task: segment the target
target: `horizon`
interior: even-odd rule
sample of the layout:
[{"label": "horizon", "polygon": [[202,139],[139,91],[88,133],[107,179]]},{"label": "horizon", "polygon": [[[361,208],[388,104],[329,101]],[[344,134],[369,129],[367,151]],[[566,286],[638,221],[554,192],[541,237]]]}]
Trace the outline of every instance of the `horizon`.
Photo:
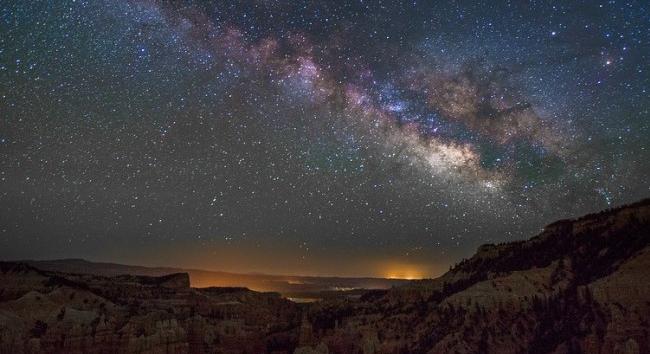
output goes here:
[{"label": "horizon", "polygon": [[488,352],[493,353],[565,352],[598,353],[620,350],[643,353],[650,349],[650,342],[644,333],[649,329],[650,305],[647,300],[650,294],[650,198],[637,203],[551,224],[539,235],[528,240],[483,247],[472,257],[459,263],[441,278],[422,281],[249,275],[97,263],[77,259],[58,261],[0,262],[0,309],[2,316],[0,346],[18,353],[121,352],[128,353],[145,348],[150,351],[174,353],[230,352],[234,353],[269,352],[286,354],[371,352],[376,353]]},{"label": "horizon", "polygon": [[[71,257],[73,258],[54,258],[32,259],[2,259],[0,262],[15,262],[20,263],[43,262],[80,262],[98,265],[118,266],[151,269],[151,270],[162,269],[184,272],[202,272],[223,273],[231,275],[254,276],[309,278],[331,278],[354,279],[369,279],[402,280],[408,281],[415,280],[434,280],[443,276],[447,271],[441,273],[433,276],[421,276],[423,277],[412,276],[418,271],[389,271],[386,276],[361,275],[345,275],[309,274],[299,273],[291,274],[269,273],[261,271],[246,271],[242,272],[219,269],[202,268],[188,267],[180,265],[162,265],[121,262],[112,260],[101,260]],[[547,226],[554,225],[561,222],[574,221],[596,216],[601,213],[619,210],[641,204],[650,200],[650,198],[643,198],[632,203],[615,206],[602,210],[578,216],[560,219],[546,225]],[[484,244],[479,247],[476,252],[483,246],[492,245],[496,246],[524,241],[528,241],[542,233],[538,233],[527,238],[519,240],[514,240],[499,244],[489,243]],[[450,265],[449,272],[457,264],[474,256],[475,252],[468,258],[459,259],[454,266]],[[190,282],[193,278],[190,274]],[[400,278],[398,275],[404,275]],[[547,228],[545,226],[542,231]]]},{"label": "horizon", "polygon": [[146,264],[123,262],[108,260],[98,260],[82,258],[64,258],[14,259],[0,259],[0,262],[28,263],[33,262],[54,262],[79,261],[94,264],[98,264],[120,266],[153,269],[165,269],[186,272],[194,271],[205,272],[224,273],[232,275],[255,276],[285,277],[308,278],[334,278],[357,279],[375,279],[398,280],[423,280],[439,278],[444,272],[436,276],[426,277],[416,277],[412,276],[404,277],[397,277],[397,275],[404,274],[412,274],[417,272],[402,272],[396,271],[387,273],[395,275],[394,276],[353,275],[306,274],[302,273],[289,274],[283,273],[269,273],[261,271],[233,271],[221,269],[217,269],[188,267],[180,265],[166,265]]},{"label": "horizon", "polygon": [[[74,261],[79,261],[92,263],[132,267],[140,267],[154,269],[158,268],[185,271],[221,272],[236,275],[257,275],[279,277],[306,277],[329,278],[362,278],[396,280],[430,280],[439,278],[452,268],[453,264],[450,264],[448,269],[433,275],[414,276],[413,274],[424,274],[420,271],[413,270],[409,271],[388,271],[381,274],[378,273],[365,275],[363,274],[350,274],[338,275],[318,273],[278,273],[266,272],[262,270],[232,270],[168,264],[135,263],[127,261],[120,261],[116,259],[94,259],[79,257],[62,257],[60,258],[34,258],[30,259],[20,258],[13,258],[1,259],[0,261],[13,262],[28,262],[32,261],[41,262]],[[545,227],[559,222],[578,219],[584,217],[590,216],[606,210],[614,210],[638,203],[650,199],[648,198],[643,198],[631,203],[613,206],[604,210],[600,210],[581,215],[576,215],[559,219],[545,225]],[[525,238],[506,241],[505,243],[521,241],[526,241],[538,235],[538,233]],[[474,255],[474,252],[467,257],[463,257],[457,260],[454,264]],[[477,249],[485,245],[491,245],[495,243],[485,243],[477,247]],[[542,227],[540,231],[545,230]]]}]

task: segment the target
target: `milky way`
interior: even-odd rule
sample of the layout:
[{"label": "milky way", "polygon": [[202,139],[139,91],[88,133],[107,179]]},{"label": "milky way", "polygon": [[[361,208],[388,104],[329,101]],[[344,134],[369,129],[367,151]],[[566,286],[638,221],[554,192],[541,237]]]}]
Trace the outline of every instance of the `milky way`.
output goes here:
[{"label": "milky way", "polygon": [[572,2],[377,2],[263,1],[229,2],[112,0],[108,1],[4,1],[0,7],[0,258],[74,257],[134,263],[282,273],[358,275],[384,275],[392,265],[415,269],[419,275],[433,277],[486,242],[502,242],[532,236],[551,221],[634,201],[650,194],[649,107],[650,6],[644,1]]}]

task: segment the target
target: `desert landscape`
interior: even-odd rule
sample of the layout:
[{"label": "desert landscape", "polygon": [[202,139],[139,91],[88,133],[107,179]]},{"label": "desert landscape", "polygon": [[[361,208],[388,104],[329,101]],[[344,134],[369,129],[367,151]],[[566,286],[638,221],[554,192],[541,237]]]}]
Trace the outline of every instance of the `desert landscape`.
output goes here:
[{"label": "desert landscape", "polygon": [[543,232],[527,241],[481,246],[473,257],[462,261],[441,277],[430,280],[406,281],[387,289],[363,290],[358,297],[342,294],[311,303],[296,303],[275,292],[258,292],[240,287],[190,287],[189,273],[176,273],[158,276],[89,274],[85,267],[84,274],[52,270],[65,262],[0,262],[0,353],[11,353],[393,353],[602,353],[629,354],[650,352],[650,209],[650,199],[634,204],[548,225]]}]

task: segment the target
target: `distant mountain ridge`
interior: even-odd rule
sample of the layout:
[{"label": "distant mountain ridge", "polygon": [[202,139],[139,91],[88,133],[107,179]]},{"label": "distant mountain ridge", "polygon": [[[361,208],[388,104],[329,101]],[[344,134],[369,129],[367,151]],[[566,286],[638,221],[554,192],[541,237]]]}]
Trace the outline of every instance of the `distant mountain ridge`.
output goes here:
[{"label": "distant mountain ridge", "polygon": [[125,274],[151,276],[160,276],[175,273],[189,273],[192,287],[244,287],[258,291],[272,291],[281,293],[286,296],[299,295],[317,296],[317,292],[328,291],[335,291],[335,289],[384,289],[405,284],[408,280],[364,277],[293,276],[252,273],[233,273],[221,271],[215,271],[166,267],[150,267],[102,262],[93,262],[82,259],[62,259],[58,260],[26,260],[16,261],[31,265],[38,269],[68,273],[77,273],[113,276]]},{"label": "distant mountain ridge", "polygon": [[197,289],[189,287],[188,273],[170,274],[162,276],[73,274],[36,268],[33,263],[0,262],[0,353],[142,352],[193,353],[284,353],[307,354],[344,353],[553,353],[642,354],[650,351],[650,198],[636,203],[574,219],[562,220],[551,224],[531,240],[481,246],[473,257],[462,261],[441,277],[433,280],[411,281],[389,289],[370,290],[356,296],[340,296],[309,304],[297,304],[284,299],[278,293],[261,293],[238,287]]}]

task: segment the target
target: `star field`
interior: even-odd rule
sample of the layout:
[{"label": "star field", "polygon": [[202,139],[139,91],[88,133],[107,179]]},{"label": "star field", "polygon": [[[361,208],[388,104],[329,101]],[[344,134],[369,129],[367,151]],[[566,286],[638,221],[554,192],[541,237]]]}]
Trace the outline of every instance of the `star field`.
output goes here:
[{"label": "star field", "polygon": [[641,199],[649,195],[650,7],[646,1],[456,1],[452,2],[310,1],[180,1],[133,0],[67,1],[6,1],[0,5],[0,255],[12,259],[74,257],[142,264],[301,274],[379,275],[393,264],[416,269],[421,276],[435,276],[482,244],[531,237],[549,222]]}]

